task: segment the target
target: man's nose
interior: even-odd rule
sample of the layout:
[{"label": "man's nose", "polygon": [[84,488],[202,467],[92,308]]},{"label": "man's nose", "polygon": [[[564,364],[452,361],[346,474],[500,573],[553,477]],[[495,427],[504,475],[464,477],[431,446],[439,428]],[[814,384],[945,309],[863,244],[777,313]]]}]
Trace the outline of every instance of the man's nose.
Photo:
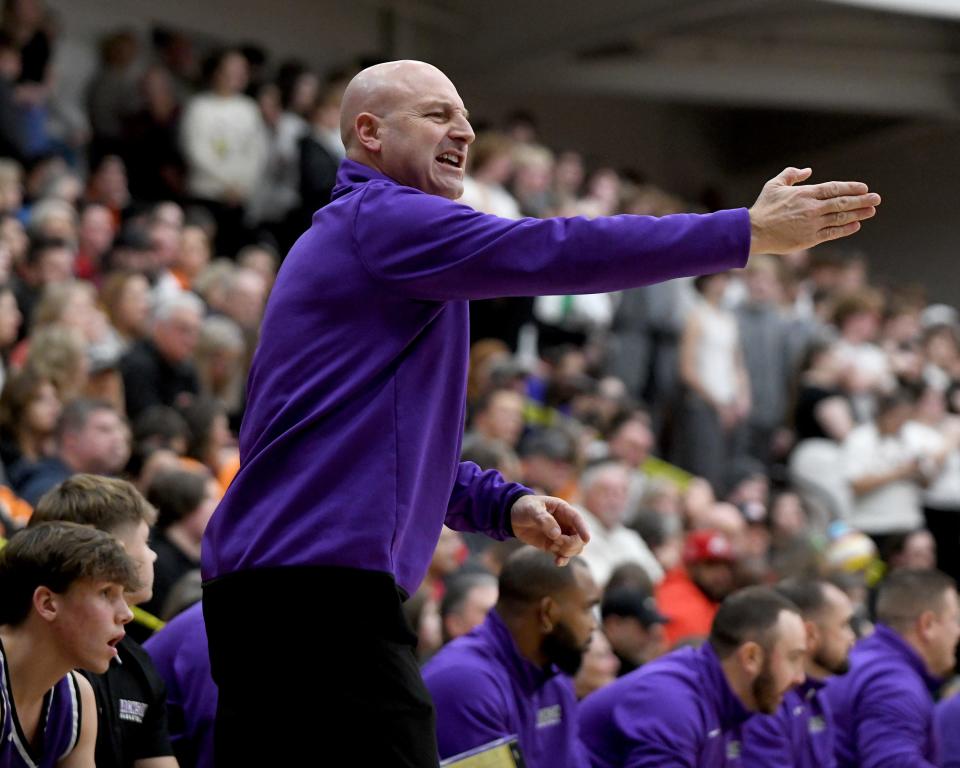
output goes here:
[{"label": "man's nose", "polygon": [[452,138],[464,141],[469,145],[475,140],[475,134],[468,120],[464,117],[461,114],[454,122],[451,128],[450,134]]},{"label": "man's nose", "polygon": [[118,611],[118,615],[119,623],[124,625],[128,623],[133,619],[134,615],[128,604],[124,600],[120,600],[120,608]]}]

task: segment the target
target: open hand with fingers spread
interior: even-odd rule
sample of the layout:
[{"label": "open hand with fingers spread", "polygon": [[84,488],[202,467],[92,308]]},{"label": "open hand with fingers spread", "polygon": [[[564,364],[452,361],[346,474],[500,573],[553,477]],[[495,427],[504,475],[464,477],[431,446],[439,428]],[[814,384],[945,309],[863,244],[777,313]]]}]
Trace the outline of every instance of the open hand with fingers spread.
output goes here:
[{"label": "open hand with fingers spread", "polygon": [[511,524],[516,538],[540,549],[554,554],[557,565],[566,565],[572,557],[580,553],[590,538],[588,526],[580,513],[569,504],[561,499],[548,496],[525,495],[519,498],[511,507]]},{"label": "open hand with fingers spread", "polygon": [[750,211],[751,229],[751,254],[761,253],[780,254],[812,247],[823,242],[848,236],[860,230],[860,221],[873,217],[881,200],[878,194],[869,192],[867,185],[860,182],[843,182],[833,181],[814,185],[794,186],[812,176],[811,168],[800,169],[789,167],[766,183]]}]

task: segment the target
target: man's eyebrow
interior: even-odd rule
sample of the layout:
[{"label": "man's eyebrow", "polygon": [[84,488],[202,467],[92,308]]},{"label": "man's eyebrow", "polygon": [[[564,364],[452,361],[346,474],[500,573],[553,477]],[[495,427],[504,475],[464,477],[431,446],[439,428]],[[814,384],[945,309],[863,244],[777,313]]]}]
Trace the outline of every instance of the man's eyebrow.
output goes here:
[{"label": "man's eyebrow", "polygon": [[460,111],[465,118],[469,120],[469,111],[464,107],[458,107],[451,102],[440,100],[427,101],[421,105],[421,109],[429,109],[439,107],[443,108],[445,110]]}]

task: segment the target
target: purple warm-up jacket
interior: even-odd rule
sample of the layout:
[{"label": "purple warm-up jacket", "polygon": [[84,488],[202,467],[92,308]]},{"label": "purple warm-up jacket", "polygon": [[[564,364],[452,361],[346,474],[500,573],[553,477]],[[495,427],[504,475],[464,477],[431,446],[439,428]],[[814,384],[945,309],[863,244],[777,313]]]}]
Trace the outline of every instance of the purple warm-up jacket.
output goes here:
[{"label": "purple warm-up jacket", "polygon": [[214,768],[213,744],[218,692],[211,673],[207,638],[201,604],[198,602],[178,615],[145,642],[144,646],[166,686],[170,737],[176,753],[183,764],[199,768]]},{"label": "purple warm-up jacket", "polygon": [[780,707],[774,715],[755,715],[744,725],[742,759],[744,768],[782,768],[787,765],[796,768],[833,768],[836,764],[834,753],[835,734],[832,715],[826,697],[821,693],[825,682],[808,677],[800,686],[787,692]]},{"label": "purple warm-up jacket", "polygon": [[944,768],[960,768],[960,695],[954,694],[953,696],[938,703],[935,710],[936,725],[943,758],[942,764]]},{"label": "purple warm-up jacket", "polygon": [[503,737],[516,735],[527,768],[589,768],[577,735],[576,700],[571,680],[552,667],[543,670],[522,656],[508,629],[494,609],[489,613],[484,624],[441,649],[423,668],[423,677],[436,709],[438,749],[442,760]]},{"label": "purple warm-up jacket", "polygon": [[921,657],[892,629],[878,623],[874,634],[858,642],[851,654],[851,667],[847,673],[830,679],[824,690],[832,712],[836,729],[835,752],[839,768],[933,768],[940,765],[934,717],[934,693],[942,682],[929,674]]},{"label": "purple warm-up jacket", "polygon": [[746,208],[705,215],[507,220],[402,185],[360,163],[343,161],[331,204],[321,209],[284,260],[266,310],[248,384],[248,402],[240,434],[241,467],[205,532],[202,561],[205,580],[245,570],[282,566],[343,566],[390,573],[407,593],[414,591],[424,576],[442,525],[504,538],[510,535],[509,512],[513,501],[528,490],[459,460],[464,418],[469,339],[468,300],[494,297],[607,292],[673,278],[745,266],[749,251],[750,225]]},{"label": "purple warm-up jacket", "polygon": [[741,766],[742,725],[752,715],[729,686],[716,653],[708,643],[698,649],[683,648],[647,664],[589,695],[579,704],[580,736],[593,768],[732,768]]}]

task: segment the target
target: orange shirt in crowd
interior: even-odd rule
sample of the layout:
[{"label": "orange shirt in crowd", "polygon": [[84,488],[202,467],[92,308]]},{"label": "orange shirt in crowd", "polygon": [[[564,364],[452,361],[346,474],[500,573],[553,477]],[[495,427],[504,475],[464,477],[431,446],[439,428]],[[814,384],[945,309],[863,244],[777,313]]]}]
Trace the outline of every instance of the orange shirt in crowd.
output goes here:
[{"label": "orange shirt in crowd", "polygon": [[679,566],[667,572],[664,579],[656,588],[655,597],[658,610],[671,620],[664,626],[667,646],[672,648],[677,641],[690,637],[708,637],[719,604],[711,600],[692,580],[684,567]]}]

